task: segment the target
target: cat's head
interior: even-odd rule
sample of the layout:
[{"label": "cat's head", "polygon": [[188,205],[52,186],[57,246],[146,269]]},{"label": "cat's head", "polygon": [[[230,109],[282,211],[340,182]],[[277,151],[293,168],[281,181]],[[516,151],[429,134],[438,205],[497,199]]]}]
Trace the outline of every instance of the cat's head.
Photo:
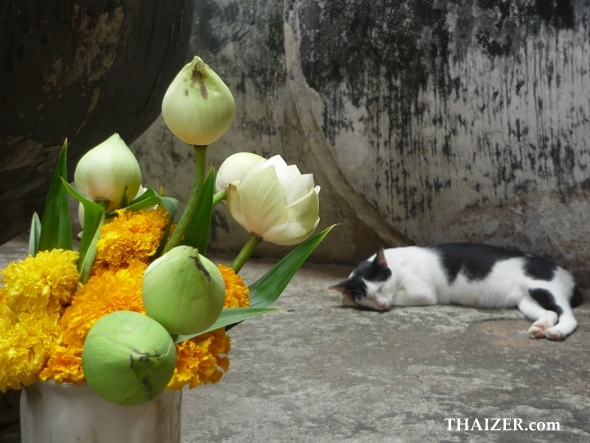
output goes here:
[{"label": "cat's head", "polygon": [[392,305],[393,293],[395,286],[394,276],[388,266],[385,256],[384,250],[382,248],[373,258],[361,263],[358,267],[354,269],[349,278],[335,285],[329,287],[329,289],[337,290],[343,294],[343,304],[351,306],[356,305],[380,311],[389,310]]}]

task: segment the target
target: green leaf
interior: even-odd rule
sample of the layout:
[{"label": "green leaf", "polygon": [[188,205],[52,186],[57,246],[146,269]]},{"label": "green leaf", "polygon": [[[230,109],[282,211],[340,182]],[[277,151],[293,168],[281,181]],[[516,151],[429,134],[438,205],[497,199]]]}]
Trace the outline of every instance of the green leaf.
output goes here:
[{"label": "green leaf", "polygon": [[276,301],[297,271],[305,261],[335,225],[332,225],[313,237],[307,240],[282,259],[262,277],[249,287],[250,306],[254,308],[257,307],[265,307]]},{"label": "green leaf", "polygon": [[194,216],[188,226],[181,244],[191,246],[198,249],[200,255],[206,255],[208,241],[210,230],[212,216],[215,173],[214,168],[211,168],[207,177],[204,183],[200,199]]},{"label": "green leaf", "polygon": [[29,238],[29,248],[28,252],[31,256],[35,256],[39,249],[39,241],[42,227],[40,219],[37,213],[38,212],[34,212],[32,219]]},{"label": "green leaf", "polygon": [[89,199],[64,180],[63,182],[65,187],[70,194],[84,206],[84,218],[83,233],[78,250],[79,254],[78,265],[78,269],[81,275],[80,280],[84,284],[88,277],[96,256],[96,243],[100,235],[100,227],[104,224],[106,213],[106,203],[102,205]]},{"label": "green leaf", "polygon": [[63,184],[62,178],[67,182],[67,141],[65,141],[60,154],[52,180],[47,198],[43,216],[41,233],[39,239],[38,250],[50,250],[58,248],[72,250],[73,248],[73,238],[71,221],[69,216],[68,197],[67,192]]},{"label": "green leaf", "polygon": [[177,343],[192,338],[199,336],[217,329],[238,323],[247,319],[273,312],[279,311],[278,309],[272,308],[253,308],[224,308],[216,322],[208,329],[197,334],[189,335],[179,335],[176,341]]},{"label": "green leaf", "polygon": [[169,213],[171,219],[174,219],[178,206],[178,201],[174,198],[161,196],[153,189],[149,189],[140,196],[132,201],[126,208],[133,211],[146,210],[157,205],[163,205]]}]

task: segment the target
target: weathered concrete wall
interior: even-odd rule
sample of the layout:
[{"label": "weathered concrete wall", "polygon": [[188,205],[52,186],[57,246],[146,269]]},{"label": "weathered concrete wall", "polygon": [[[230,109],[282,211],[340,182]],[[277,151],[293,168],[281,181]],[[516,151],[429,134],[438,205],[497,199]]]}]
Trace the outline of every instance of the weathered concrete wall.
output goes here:
[{"label": "weathered concrete wall", "polygon": [[[521,248],[552,258],[573,270],[581,282],[590,283],[586,264],[590,256],[589,192],[590,94],[586,91],[590,81],[590,19],[584,1],[521,0],[517,1],[366,1],[271,0],[247,3],[209,0],[198,3],[193,48],[226,79],[236,98],[238,113],[230,132],[213,148],[219,160],[235,150],[250,150],[265,155],[280,154],[314,174],[323,187],[321,198],[323,223],[342,222],[319,256],[341,262],[358,260],[377,245],[467,240]],[[217,212],[214,247],[233,249],[236,227],[224,211]],[[134,147],[143,157],[154,139],[165,138],[163,149],[181,150],[159,123]],[[190,148],[182,147],[183,156],[188,159]]]}]

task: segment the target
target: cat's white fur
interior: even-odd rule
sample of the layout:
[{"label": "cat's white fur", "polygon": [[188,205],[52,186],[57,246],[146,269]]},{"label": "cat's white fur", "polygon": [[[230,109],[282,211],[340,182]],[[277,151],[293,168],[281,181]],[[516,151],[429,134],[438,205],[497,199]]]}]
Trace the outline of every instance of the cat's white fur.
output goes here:
[{"label": "cat's white fur", "polygon": [[[382,282],[365,281],[367,288],[367,296],[356,301],[344,292],[342,302],[348,306],[362,306],[377,310],[387,310],[394,306],[406,306],[448,304],[455,304],[483,308],[518,308],[525,316],[534,321],[528,332],[533,339],[545,337],[555,340],[561,340],[574,331],[577,325],[568,299],[575,285],[572,275],[561,267],[557,267],[553,279],[549,281],[538,280],[528,277],[524,271],[524,259],[519,257],[498,261],[493,267],[489,275],[481,280],[470,280],[462,273],[449,285],[438,255],[430,249],[413,246],[384,250],[385,258],[392,273],[390,278]],[[563,311],[560,317],[554,312],[543,308],[528,294],[530,288],[541,288],[549,290]],[[374,260],[375,255],[368,260]]]}]

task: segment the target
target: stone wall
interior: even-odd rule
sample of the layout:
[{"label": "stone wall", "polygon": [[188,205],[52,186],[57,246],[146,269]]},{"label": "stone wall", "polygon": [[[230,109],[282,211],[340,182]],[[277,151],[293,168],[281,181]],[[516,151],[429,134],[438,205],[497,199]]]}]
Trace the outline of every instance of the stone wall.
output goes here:
[{"label": "stone wall", "polygon": [[[236,99],[237,115],[228,133],[211,147],[211,161],[218,162],[236,150],[252,151],[265,156],[280,154],[306,172],[313,172],[322,189],[320,196],[322,226],[341,223],[314,255],[316,261],[353,263],[371,254],[376,247],[449,241],[477,241],[524,249],[551,258],[574,271],[580,283],[590,284],[586,264],[590,255],[589,225],[590,99],[590,17],[582,0],[374,1],[263,0],[247,3],[229,0],[198,1],[190,55],[198,54],[226,80]],[[176,141],[159,119],[132,147],[139,156],[149,185],[164,184],[171,194],[188,197],[192,172],[192,148]],[[222,207],[216,211],[211,248],[221,251],[235,251],[246,236]],[[260,251],[270,256],[279,250],[266,244]]]}]

